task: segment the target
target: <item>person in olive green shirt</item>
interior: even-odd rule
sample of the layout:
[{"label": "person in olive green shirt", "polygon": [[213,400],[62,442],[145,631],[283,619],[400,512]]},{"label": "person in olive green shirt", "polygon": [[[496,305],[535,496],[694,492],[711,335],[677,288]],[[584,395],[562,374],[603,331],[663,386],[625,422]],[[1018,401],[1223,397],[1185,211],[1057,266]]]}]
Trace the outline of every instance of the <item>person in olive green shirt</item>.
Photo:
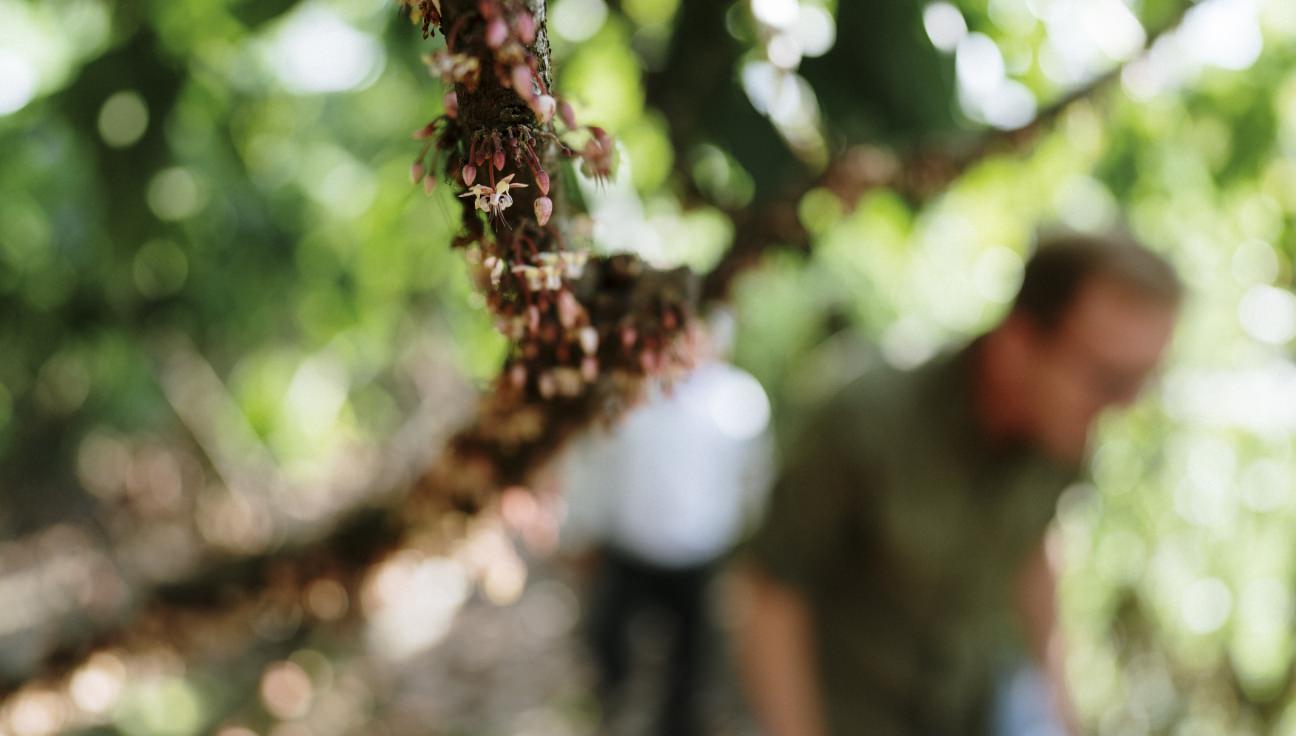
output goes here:
[{"label": "person in olive green shirt", "polygon": [[1041,245],[1028,263],[1014,306],[1000,324],[965,347],[908,373],[881,368],[848,385],[814,415],[790,453],[762,524],[751,541],[741,578],[746,612],[739,633],[743,671],[755,712],[769,736],[858,736],[988,734],[996,681],[1015,661],[1023,643],[1048,673],[1057,711],[1071,730],[1076,726],[1061,678],[1052,571],[1044,552],[1044,539],[1059,493],[1079,476],[1094,420],[1107,408],[1130,403],[1155,369],[1171,336],[1183,289],[1172,268],[1157,255],[1120,237],[1068,236]]}]

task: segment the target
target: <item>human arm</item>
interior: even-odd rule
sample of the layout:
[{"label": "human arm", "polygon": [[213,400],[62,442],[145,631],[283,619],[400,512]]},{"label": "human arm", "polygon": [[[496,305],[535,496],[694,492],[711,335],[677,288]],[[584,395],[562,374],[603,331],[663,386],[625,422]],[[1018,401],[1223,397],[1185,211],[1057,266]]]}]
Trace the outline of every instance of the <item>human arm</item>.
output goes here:
[{"label": "human arm", "polygon": [[1066,683],[1065,666],[1065,646],[1058,621],[1056,595],[1056,571],[1048,553],[1047,536],[1031,550],[1016,580],[1015,602],[1031,654],[1044,672],[1056,714],[1068,734],[1080,734],[1079,721]]},{"label": "human arm", "polygon": [[814,611],[845,553],[844,541],[855,515],[853,500],[861,477],[842,446],[841,418],[820,413],[812,418],[788,453],[764,506],[763,520],[746,547],[747,555],[737,577],[740,602],[737,631],[742,675],[753,709],[766,735],[773,736],[825,736],[828,732],[826,708],[828,693],[820,675],[819,640]]},{"label": "human arm", "polygon": [[739,571],[737,584],[740,601],[740,619],[737,630],[741,673],[756,716],[768,736],[826,736],[814,656],[813,630],[808,606],[798,591],[771,578],[749,562]]}]

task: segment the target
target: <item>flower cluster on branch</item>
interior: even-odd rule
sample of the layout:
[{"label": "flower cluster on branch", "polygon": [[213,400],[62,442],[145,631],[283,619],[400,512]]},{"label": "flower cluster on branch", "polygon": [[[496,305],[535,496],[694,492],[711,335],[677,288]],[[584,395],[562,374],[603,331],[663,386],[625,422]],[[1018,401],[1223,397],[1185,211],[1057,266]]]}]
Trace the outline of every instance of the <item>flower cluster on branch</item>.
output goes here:
[{"label": "flower cluster on branch", "polygon": [[552,452],[569,432],[632,402],[645,378],[667,374],[688,362],[687,342],[682,340],[696,301],[692,276],[685,271],[659,273],[631,255],[597,256],[573,244],[558,185],[559,167],[578,164],[582,174],[602,183],[615,174],[618,147],[605,129],[578,124],[573,108],[550,88],[543,4],[512,0],[458,0],[407,2],[413,21],[443,34],[447,47],[425,57],[430,74],[444,83],[444,113],[413,133],[424,144],[411,167],[412,178],[431,194],[440,180],[448,181],[461,205],[460,230],[451,244],[462,249],[498,328],[511,342],[510,353],[482,406],[477,422],[461,433],[437,475],[461,497],[480,497],[507,482],[521,482],[538,453]]}]

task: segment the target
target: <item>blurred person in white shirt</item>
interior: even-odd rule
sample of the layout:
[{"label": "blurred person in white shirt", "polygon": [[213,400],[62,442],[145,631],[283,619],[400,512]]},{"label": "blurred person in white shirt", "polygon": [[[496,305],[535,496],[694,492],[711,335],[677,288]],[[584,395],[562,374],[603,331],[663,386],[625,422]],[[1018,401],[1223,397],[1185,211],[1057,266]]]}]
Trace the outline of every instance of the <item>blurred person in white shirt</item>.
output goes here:
[{"label": "blurred person in white shirt", "polygon": [[593,545],[599,552],[588,617],[590,639],[598,671],[600,697],[605,719],[612,716],[632,670],[630,623],[642,610],[657,609],[670,624],[670,645],[657,724],[658,733],[683,736],[702,732],[698,704],[711,625],[707,592],[716,570],[759,514],[770,475],[769,400],[755,377],[721,360],[733,336],[732,318],[721,312],[710,319],[705,332],[694,336],[696,367],[674,386],[650,386],[644,402],[610,428],[596,428],[574,442],[560,467],[568,511],[563,527],[563,546]]}]

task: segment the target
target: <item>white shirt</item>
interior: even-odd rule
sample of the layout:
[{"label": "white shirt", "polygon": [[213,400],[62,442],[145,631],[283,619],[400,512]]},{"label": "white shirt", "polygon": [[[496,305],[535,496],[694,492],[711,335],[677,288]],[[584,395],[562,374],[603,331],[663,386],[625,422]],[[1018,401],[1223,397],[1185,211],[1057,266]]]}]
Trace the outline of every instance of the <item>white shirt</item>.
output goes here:
[{"label": "white shirt", "polygon": [[610,430],[597,428],[574,442],[562,465],[568,513],[563,530],[565,542],[592,537],[653,563],[666,567],[684,567],[708,562],[722,555],[737,541],[745,526],[759,512],[771,475],[768,397],[753,376],[728,364],[712,362],[700,366],[668,393],[654,388],[646,405],[633,410]]}]

